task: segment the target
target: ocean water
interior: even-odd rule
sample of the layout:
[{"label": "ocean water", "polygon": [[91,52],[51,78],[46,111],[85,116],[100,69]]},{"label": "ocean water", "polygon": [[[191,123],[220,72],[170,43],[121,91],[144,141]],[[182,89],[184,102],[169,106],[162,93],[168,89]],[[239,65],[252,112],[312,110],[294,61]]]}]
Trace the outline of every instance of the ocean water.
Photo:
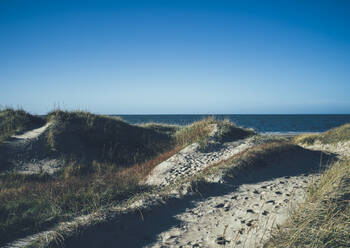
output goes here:
[{"label": "ocean water", "polygon": [[227,119],[235,123],[239,126],[247,128],[252,128],[258,132],[267,133],[292,133],[315,132],[322,132],[327,130],[350,122],[350,115],[118,115],[127,122],[135,124],[151,122],[173,124],[186,125],[210,116],[213,116],[218,119],[221,120]]}]

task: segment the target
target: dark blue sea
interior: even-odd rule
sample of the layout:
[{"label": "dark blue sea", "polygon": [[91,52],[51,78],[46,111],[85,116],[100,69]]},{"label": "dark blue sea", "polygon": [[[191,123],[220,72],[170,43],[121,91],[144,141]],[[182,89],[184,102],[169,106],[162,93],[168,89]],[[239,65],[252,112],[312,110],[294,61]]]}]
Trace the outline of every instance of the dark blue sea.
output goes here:
[{"label": "dark blue sea", "polygon": [[239,126],[247,128],[252,128],[258,132],[267,133],[292,133],[315,132],[322,132],[327,130],[350,122],[350,115],[119,115],[126,121],[135,124],[151,122],[184,125],[189,124],[207,117],[212,116],[220,120],[227,119],[235,123]]}]

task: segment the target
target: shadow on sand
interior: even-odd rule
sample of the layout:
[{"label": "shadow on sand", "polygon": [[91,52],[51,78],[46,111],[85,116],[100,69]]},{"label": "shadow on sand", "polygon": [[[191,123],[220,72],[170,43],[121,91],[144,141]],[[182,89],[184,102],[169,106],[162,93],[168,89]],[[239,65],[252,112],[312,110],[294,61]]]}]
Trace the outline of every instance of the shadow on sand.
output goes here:
[{"label": "shadow on sand", "polygon": [[163,205],[153,207],[149,210],[137,211],[117,216],[107,224],[98,225],[90,228],[77,237],[72,238],[65,241],[65,247],[141,247],[150,245],[157,240],[157,235],[174,227],[181,227],[182,222],[174,216],[184,212],[186,209],[195,207],[196,202],[202,201],[206,198],[223,195],[233,192],[242,184],[251,184],[282,177],[316,173],[320,171],[320,158],[322,158],[322,167],[336,160],[335,156],[315,151],[308,150],[298,147],[295,149],[284,152],[263,166],[256,165],[249,169],[243,171],[234,179],[226,180],[226,183],[204,183],[198,187],[200,194],[190,194],[180,199],[170,199]]}]

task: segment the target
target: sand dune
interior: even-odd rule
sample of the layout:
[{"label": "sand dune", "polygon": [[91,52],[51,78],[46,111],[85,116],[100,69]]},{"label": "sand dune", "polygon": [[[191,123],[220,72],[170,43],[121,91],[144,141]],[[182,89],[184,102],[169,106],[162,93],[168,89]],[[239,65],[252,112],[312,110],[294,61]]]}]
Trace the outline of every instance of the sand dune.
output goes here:
[{"label": "sand dune", "polygon": [[[71,247],[81,246],[86,247],[220,247],[226,244],[235,247],[261,247],[264,240],[269,237],[271,229],[282,223],[287,217],[290,210],[297,206],[297,203],[303,200],[306,186],[311,182],[317,179],[320,162],[320,152],[312,151],[298,147],[271,159],[271,163],[262,167],[257,167],[243,172],[235,179],[224,178],[211,182],[207,182],[200,186],[197,193],[186,194],[185,196],[167,199],[165,204],[159,204],[150,208],[142,208],[142,204],[134,210],[126,214],[118,215],[106,224],[95,228],[91,228],[81,236],[67,241],[66,246]],[[329,160],[332,158],[324,154],[323,159]]]}]

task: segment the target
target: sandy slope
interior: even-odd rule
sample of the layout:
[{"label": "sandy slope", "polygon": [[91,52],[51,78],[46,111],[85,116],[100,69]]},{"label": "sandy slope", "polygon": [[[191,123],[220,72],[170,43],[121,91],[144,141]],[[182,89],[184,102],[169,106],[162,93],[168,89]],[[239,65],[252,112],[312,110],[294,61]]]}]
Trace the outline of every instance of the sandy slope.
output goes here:
[{"label": "sandy slope", "polygon": [[16,135],[12,136],[10,140],[6,142],[4,146],[0,149],[0,155],[5,156],[4,160],[7,161],[7,166],[10,170],[25,174],[34,174],[44,172],[50,173],[54,173],[58,169],[60,165],[60,161],[47,155],[47,152],[44,152],[43,142],[42,141],[44,134],[52,124],[50,122],[39,128],[28,131],[20,135]]},{"label": "sandy slope", "polygon": [[152,172],[146,181],[146,184],[151,185],[163,186],[171,184],[186,177],[191,176],[195,174],[199,171],[213,164],[217,163],[221,161],[229,158],[236,154],[245,150],[255,145],[253,139],[244,139],[239,141],[222,144],[214,150],[207,152],[203,153],[198,150],[198,144],[196,143],[188,146],[167,160],[158,165]]},{"label": "sandy slope", "polygon": [[340,157],[350,157],[350,141],[343,142],[339,142],[334,144],[322,144],[321,142],[317,141],[316,140],[315,144],[309,145],[304,144],[302,146],[308,149],[317,150],[319,150],[336,154]]}]

